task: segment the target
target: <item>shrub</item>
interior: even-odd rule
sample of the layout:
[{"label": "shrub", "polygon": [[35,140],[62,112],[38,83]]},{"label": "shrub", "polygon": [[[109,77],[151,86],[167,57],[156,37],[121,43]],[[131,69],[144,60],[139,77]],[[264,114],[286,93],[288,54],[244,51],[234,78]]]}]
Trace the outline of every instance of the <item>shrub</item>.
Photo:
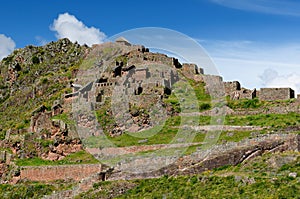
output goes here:
[{"label": "shrub", "polygon": [[48,78],[44,77],[46,78],[42,78],[41,83],[43,84],[47,84],[48,82]]},{"label": "shrub", "polygon": [[201,103],[199,108],[201,112],[201,110],[207,110],[211,108],[211,105],[208,103]]},{"label": "shrub", "polygon": [[39,64],[40,62],[39,58],[35,56],[33,56],[32,59],[32,63],[35,64]]}]

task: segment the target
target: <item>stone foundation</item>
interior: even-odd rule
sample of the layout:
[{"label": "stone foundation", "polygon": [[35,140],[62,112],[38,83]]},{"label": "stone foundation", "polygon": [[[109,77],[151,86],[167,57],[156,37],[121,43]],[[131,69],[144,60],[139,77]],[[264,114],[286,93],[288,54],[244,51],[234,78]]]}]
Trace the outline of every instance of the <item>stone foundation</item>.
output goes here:
[{"label": "stone foundation", "polygon": [[81,165],[68,165],[46,166],[35,166],[37,167],[27,166],[21,167],[21,179],[26,179],[32,181],[49,181],[60,180],[71,179],[76,181],[80,181],[80,180],[96,173],[100,173],[103,167],[99,164],[93,164],[85,165],[87,164],[83,164]]}]

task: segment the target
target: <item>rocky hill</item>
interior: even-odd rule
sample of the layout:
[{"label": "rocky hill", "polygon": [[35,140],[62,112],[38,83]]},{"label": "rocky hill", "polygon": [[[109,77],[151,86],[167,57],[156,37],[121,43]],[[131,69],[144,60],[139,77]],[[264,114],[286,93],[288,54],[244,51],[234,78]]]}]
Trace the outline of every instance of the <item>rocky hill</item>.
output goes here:
[{"label": "rocky hill", "polygon": [[[144,190],[152,186],[145,178],[155,178],[168,188],[168,179],[182,184],[181,177],[173,180],[173,176],[183,176],[191,183],[183,185],[192,197],[197,197],[188,191],[190,186],[204,182],[212,182],[210,189],[220,181],[227,183],[234,183],[227,176],[232,176],[236,185],[245,187],[238,192],[247,192],[250,186],[264,194],[259,183],[278,183],[285,180],[286,175],[290,180],[290,185],[299,188],[299,183],[300,117],[300,103],[290,88],[250,90],[242,87],[239,82],[223,82],[222,77],[210,75],[194,64],[180,63],[177,59],[158,53],[151,52],[144,46],[131,44],[122,37],[116,41],[88,47],[62,39],[40,47],[28,46],[23,49],[18,49],[0,62],[0,168],[1,184],[0,189],[19,198],[49,196],[49,198],[86,198],[97,198],[99,194],[105,198],[120,196],[137,198],[145,196]],[[260,157],[273,164],[273,173],[257,174],[254,169],[250,171],[244,168],[259,166],[263,164]],[[274,192],[274,197],[285,191],[291,195],[299,193],[287,187],[277,185],[269,188]],[[168,192],[175,193],[165,197],[179,198],[186,197],[176,192],[177,188],[173,187]],[[155,188],[157,192],[148,197],[164,194],[159,188]],[[33,181],[40,181],[41,185],[35,185]],[[236,190],[228,185],[234,195]],[[279,186],[283,191],[275,192]],[[12,193],[15,188],[20,192]],[[38,186],[44,187],[42,191]],[[107,183],[101,181],[112,181]]]}]

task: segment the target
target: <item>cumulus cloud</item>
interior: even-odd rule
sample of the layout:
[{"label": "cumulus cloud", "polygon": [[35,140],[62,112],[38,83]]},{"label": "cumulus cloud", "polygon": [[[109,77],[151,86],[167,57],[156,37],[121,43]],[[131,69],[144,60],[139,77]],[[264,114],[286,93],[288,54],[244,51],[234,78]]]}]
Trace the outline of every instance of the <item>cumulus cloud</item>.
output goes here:
[{"label": "cumulus cloud", "polygon": [[[225,81],[230,81],[237,80],[241,82],[242,86],[249,88],[274,87],[281,87],[280,84],[286,87],[289,85],[296,90],[298,81],[294,79],[300,68],[300,59],[299,54],[300,52],[299,43],[281,43],[271,44],[252,41],[227,41],[205,40],[201,40],[200,42],[205,48],[215,63],[222,76],[224,77]],[[274,79],[278,79],[277,84],[275,84],[276,80],[272,81]],[[282,82],[284,78],[286,81]],[[289,84],[285,83],[289,81]],[[300,92],[299,88],[297,92]]]},{"label": "cumulus cloud", "polygon": [[279,75],[277,71],[272,69],[266,69],[260,77],[262,81],[264,86],[267,87],[271,88],[274,87],[274,88],[281,87],[289,87],[295,90],[296,93],[300,94],[300,74],[296,73],[292,73],[285,75]]},{"label": "cumulus cloud", "polygon": [[56,36],[58,39],[63,38],[67,38],[71,40],[73,42],[77,41],[80,44],[86,44],[90,46],[94,44],[102,43],[103,41],[106,37],[106,35],[98,29],[94,27],[87,27],[84,23],[80,21],[73,15],[67,14],[69,13],[63,13],[65,14],[60,14],[57,19],[56,18],[50,28],[51,30],[56,32]]},{"label": "cumulus cloud", "polygon": [[0,34],[0,60],[1,60],[8,55],[15,49],[16,45],[14,41],[9,37],[5,36],[4,34]]}]

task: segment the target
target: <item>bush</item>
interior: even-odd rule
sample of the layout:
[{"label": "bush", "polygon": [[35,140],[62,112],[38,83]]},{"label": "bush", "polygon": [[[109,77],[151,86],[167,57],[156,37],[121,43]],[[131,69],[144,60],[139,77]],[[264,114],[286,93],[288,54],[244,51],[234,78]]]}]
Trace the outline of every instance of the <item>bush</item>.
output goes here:
[{"label": "bush", "polygon": [[208,103],[201,103],[199,108],[201,112],[201,110],[207,110],[211,108],[211,105]]},{"label": "bush", "polygon": [[39,58],[35,56],[33,56],[32,59],[32,63],[35,64],[39,64],[40,62]]},{"label": "bush", "polygon": [[41,83],[43,84],[47,84],[48,82],[48,78],[44,77],[46,78],[42,78]]}]

